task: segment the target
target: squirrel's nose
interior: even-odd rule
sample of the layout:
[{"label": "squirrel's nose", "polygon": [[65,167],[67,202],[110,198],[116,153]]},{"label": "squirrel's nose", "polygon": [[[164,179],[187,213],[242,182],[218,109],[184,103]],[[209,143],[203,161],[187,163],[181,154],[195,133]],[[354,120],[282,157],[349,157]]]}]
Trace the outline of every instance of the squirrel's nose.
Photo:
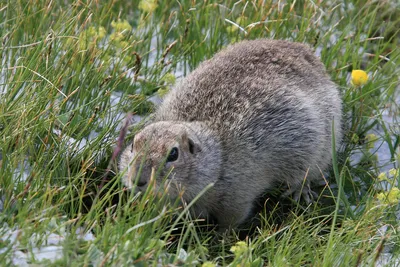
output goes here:
[{"label": "squirrel's nose", "polygon": [[137,166],[136,174],[138,174],[137,181],[137,185],[138,187],[142,187],[148,184],[152,176],[153,177],[154,175],[154,167],[144,166],[142,168],[139,166]]},{"label": "squirrel's nose", "polygon": [[137,185],[138,187],[142,187],[146,185],[148,181],[148,178],[145,170],[142,169],[141,171],[137,170],[137,173],[140,174],[139,177],[136,177],[137,181]]}]

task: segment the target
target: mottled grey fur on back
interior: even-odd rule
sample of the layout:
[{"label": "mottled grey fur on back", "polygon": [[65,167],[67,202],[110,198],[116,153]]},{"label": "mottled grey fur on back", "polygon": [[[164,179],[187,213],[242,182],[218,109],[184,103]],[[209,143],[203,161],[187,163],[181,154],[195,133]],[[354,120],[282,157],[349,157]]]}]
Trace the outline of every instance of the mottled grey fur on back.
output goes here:
[{"label": "mottled grey fur on back", "polygon": [[[334,119],[336,141],[341,141],[341,101],[337,87],[327,76],[324,66],[308,47],[302,44],[284,41],[264,40],[244,41],[230,46],[218,53],[211,59],[204,62],[170,92],[156,112],[153,123],[145,127],[135,138],[135,143],[122,154],[120,165],[121,169],[137,167],[140,163],[135,159],[144,155],[140,151],[146,142],[150,151],[144,162],[144,173],[150,174],[150,168],[161,167],[165,169],[174,167],[171,181],[175,186],[184,189],[184,200],[189,201],[209,183],[215,184],[198,202],[192,212],[197,216],[214,216],[222,227],[236,226],[246,220],[256,198],[279,181],[286,183],[290,192],[305,193],[301,191],[306,176],[305,188],[308,189],[308,183],[323,179],[322,171],[327,169],[331,161],[331,127]],[[174,146],[179,148],[181,158],[174,163],[169,162],[162,166],[162,160]],[[132,178],[127,170],[124,179],[126,184],[132,184]],[[171,190],[171,197],[177,196],[178,191]]]}]

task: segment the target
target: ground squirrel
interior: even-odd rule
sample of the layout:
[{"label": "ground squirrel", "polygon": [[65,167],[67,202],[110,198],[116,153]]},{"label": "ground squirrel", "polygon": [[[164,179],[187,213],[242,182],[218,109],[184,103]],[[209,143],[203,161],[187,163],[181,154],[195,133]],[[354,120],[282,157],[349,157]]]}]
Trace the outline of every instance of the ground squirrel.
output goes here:
[{"label": "ground squirrel", "polygon": [[337,144],[341,139],[341,100],[338,88],[329,78],[322,63],[306,45],[287,41],[262,39],[250,41],[243,41],[229,46],[201,64],[173,89],[167,95],[155,113],[153,120],[136,135],[132,144],[125,149],[120,158],[120,170],[124,172],[123,183],[130,188],[135,182],[139,190],[145,190],[153,169],[159,170],[157,181],[162,181],[165,176],[170,184],[168,191],[171,198],[176,198],[183,189],[183,201],[189,202],[207,185],[215,183],[193,206],[192,213],[200,217],[213,216],[222,229],[239,225],[247,220],[256,198],[280,182],[287,185],[287,195],[293,193],[295,197],[303,195],[306,200],[310,200],[309,182],[323,181],[323,173],[331,162],[332,124],[334,128]]}]

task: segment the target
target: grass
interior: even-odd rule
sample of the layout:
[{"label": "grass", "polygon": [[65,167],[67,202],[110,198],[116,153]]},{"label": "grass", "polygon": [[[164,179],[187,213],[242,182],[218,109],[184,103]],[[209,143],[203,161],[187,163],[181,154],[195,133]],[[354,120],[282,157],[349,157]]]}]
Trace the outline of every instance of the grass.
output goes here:
[{"label": "grass", "polygon": [[[79,1],[9,0],[0,2],[0,56],[0,191],[3,207],[0,217],[0,264],[9,265],[21,253],[29,254],[27,262],[58,266],[180,265],[283,266],[289,265],[336,266],[373,266],[382,255],[387,255],[388,264],[399,264],[400,253],[399,194],[396,190],[400,179],[399,132],[400,5],[392,1],[369,0],[315,1],[308,0],[288,1],[149,1]],[[116,166],[117,157],[112,157],[127,112],[145,116],[155,108],[148,98],[167,92],[174,82],[229,43],[262,37],[297,41],[310,44],[318,53],[332,78],[340,87],[344,102],[346,137],[335,161],[330,181],[332,186],[323,193],[334,202],[330,205],[319,202],[305,209],[289,212],[278,225],[273,220],[275,213],[269,210],[264,213],[263,226],[254,234],[240,241],[235,232],[223,237],[211,232],[195,230],[197,223],[190,219],[186,211],[172,206],[164,205],[163,198],[155,200],[149,192],[139,197],[124,191]],[[39,261],[37,248],[47,245],[50,233],[62,237],[60,257],[54,261]],[[369,81],[364,86],[352,86],[349,81],[352,68],[368,71]],[[84,240],[76,230],[93,232],[94,239]],[[126,137],[130,141],[135,131],[134,127]],[[15,242],[7,238],[14,231]],[[380,147],[386,147],[385,153],[378,153]]]}]

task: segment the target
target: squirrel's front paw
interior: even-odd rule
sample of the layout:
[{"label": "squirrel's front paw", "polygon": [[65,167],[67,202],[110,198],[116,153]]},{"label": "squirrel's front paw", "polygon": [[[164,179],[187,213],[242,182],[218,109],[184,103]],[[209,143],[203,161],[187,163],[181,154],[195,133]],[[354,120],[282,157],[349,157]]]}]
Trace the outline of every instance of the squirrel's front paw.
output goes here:
[{"label": "squirrel's front paw", "polygon": [[299,202],[301,197],[303,198],[307,205],[308,205],[314,202],[314,200],[318,198],[318,194],[310,188],[310,184],[307,180],[306,182],[302,184],[298,187],[290,187],[283,193],[281,197],[283,198],[287,198],[288,196],[293,195],[293,199],[297,202]]}]

